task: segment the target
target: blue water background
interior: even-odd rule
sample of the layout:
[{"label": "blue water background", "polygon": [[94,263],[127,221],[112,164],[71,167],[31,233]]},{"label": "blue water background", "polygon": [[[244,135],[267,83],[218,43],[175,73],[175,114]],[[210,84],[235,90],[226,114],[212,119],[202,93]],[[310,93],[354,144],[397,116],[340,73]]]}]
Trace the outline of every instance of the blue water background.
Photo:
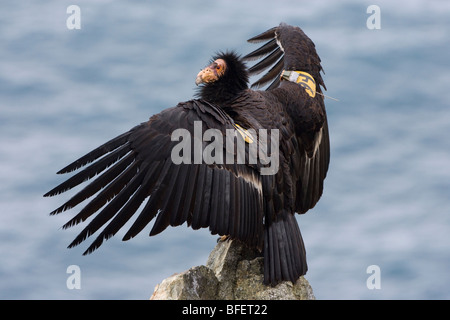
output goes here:
[{"label": "blue water background", "polygon": [[[195,76],[217,50],[234,49],[244,54],[256,48],[244,40],[284,21],[302,27],[315,43],[325,71],[326,93],[340,101],[326,100],[330,128],[332,157],[323,197],[315,208],[298,219],[307,249],[309,268],[307,276],[318,299],[450,299],[450,62],[450,3],[446,1],[337,1],[333,3],[304,1],[84,1],[21,1],[1,2],[0,14],[0,299],[147,299],[161,280],[173,274],[204,263],[217,240],[206,230],[194,231],[184,226],[168,229],[156,237],[148,238],[147,230],[130,242],[120,242],[122,231],[94,254],[84,257],[85,244],[69,251],[66,247],[84,225],[65,230],[59,228],[77,212],[75,210],[51,218],[47,214],[68,199],[70,194],[47,199],[41,196],[64,179],[55,172],[83,154],[166,108],[191,98],[195,91]],[[367,7],[375,3],[381,8],[381,30],[371,30],[366,27]],[[81,30],[68,30],[66,8],[75,3],[81,8]],[[81,272],[81,289],[68,290],[66,283],[69,265],[79,265]],[[367,288],[367,266],[380,266],[381,289]]]}]

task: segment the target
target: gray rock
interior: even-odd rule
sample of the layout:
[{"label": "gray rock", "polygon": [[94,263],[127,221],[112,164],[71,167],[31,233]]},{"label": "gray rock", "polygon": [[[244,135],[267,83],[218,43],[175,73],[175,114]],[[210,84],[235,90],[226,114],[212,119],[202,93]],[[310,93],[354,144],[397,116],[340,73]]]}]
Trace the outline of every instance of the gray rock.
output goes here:
[{"label": "gray rock", "polygon": [[161,283],[157,285],[153,294],[150,299],[153,300],[209,300],[216,296],[219,283],[213,271],[205,266],[197,266],[199,267],[194,267],[182,273],[172,275],[171,277],[164,279]]},{"label": "gray rock", "polygon": [[288,281],[283,282],[274,287],[263,285],[263,259],[257,251],[248,248],[239,242],[230,240],[219,242],[210,255],[205,266],[194,267],[182,273],[174,275],[162,281],[156,288],[150,299],[157,300],[213,300],[217,299],[226,300],[311,300],[315,299],[312,289],[307,280],[302,276],[293,284]]}]

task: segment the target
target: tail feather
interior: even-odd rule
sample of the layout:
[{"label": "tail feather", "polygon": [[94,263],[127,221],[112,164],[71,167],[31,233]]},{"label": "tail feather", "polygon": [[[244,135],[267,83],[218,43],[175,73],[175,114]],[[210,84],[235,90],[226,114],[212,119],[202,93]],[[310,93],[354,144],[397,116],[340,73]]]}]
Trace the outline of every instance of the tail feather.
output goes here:
[{"label": "tail feather", "polygon": [[288,280],[295,283],[299,277],[307,273],[306,253],[301,233],[294,215],[284,211],[276,220],[266,221],[264,248],[264,283],[269,284],[273,286],[284,280]]}]

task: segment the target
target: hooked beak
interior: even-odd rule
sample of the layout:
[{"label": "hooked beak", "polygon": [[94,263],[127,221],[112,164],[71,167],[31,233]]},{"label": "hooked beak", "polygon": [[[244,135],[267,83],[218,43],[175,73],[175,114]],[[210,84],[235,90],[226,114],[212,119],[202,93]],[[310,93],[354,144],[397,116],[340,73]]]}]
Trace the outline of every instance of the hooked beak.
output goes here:
[{"label": "hooked beak", "polygon": [[223,59],[217,59],[210,65],[199,72],[196,78],[195,82],[197,86],[200,84],[206,84],[217,81],[218,79],[224,75],[226,68],[227,68],[226,63]]},{"label": "hooked beak", "polygon": [[208,66],[199,72],[196,78],[196,80],[195,82],[197,86],[201,84],[205,84],[213,82],[217,80],[218,80],[218,75],[216,71],[212,66]]}]

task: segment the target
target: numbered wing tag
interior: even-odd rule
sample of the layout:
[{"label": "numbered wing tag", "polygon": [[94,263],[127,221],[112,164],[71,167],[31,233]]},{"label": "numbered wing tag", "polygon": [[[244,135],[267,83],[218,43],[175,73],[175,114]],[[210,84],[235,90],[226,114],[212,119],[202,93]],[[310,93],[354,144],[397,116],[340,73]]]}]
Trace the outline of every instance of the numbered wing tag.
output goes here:
[{"label": "numbered wing tag", "polygon": [[314,78],[308,73],[300,71],[283,71],[281,77],[282,78],[289,81],[296,83],[303,87],[310,96],[314,98],[316,93],[316,84]]}]

